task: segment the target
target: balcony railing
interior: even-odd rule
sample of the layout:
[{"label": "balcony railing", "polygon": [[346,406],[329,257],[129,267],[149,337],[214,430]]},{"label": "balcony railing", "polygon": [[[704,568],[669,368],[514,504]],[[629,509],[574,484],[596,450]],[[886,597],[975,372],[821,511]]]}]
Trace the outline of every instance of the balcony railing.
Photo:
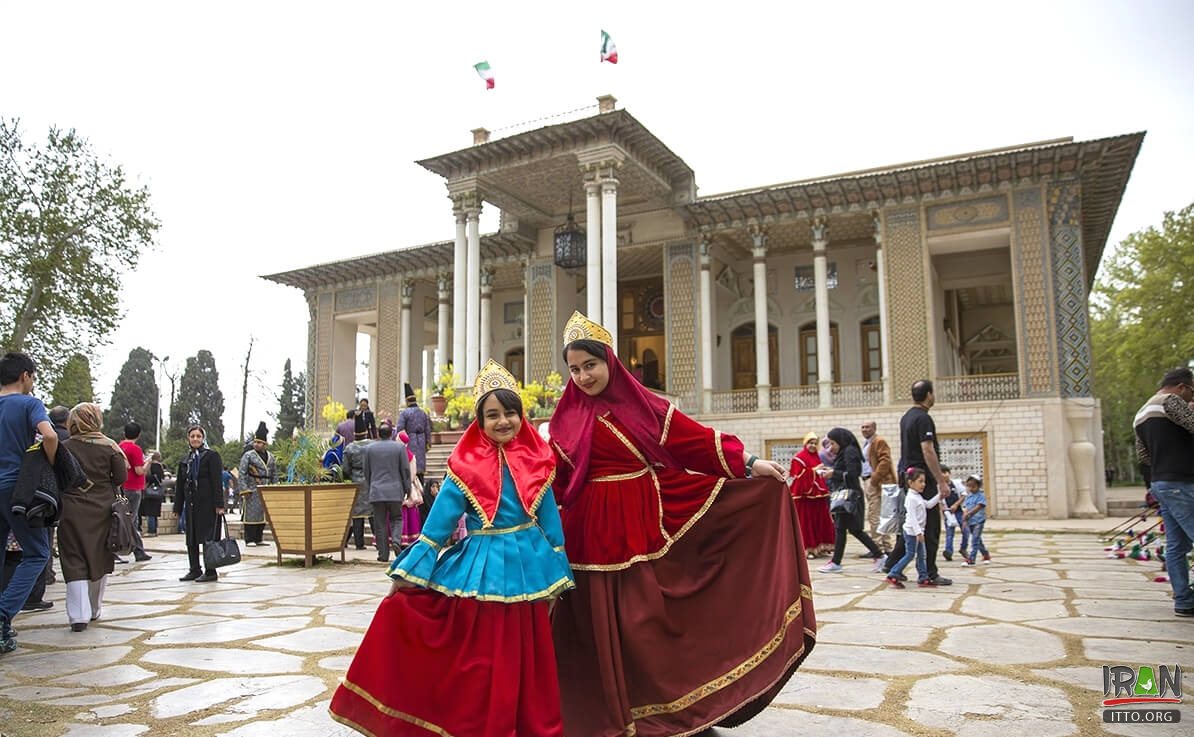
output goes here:
[{"label": "balcony railing", "polygon": [[884,403],[883,382],[862,382],[860,383],[840,383],[832,385],[831,396],[831,403],[833,407],[841,407],[845,408],[882,406]]},{"label": "balcony railing", "polygon": [[1000,374],[973,375],[946,377],[938,377],[934,382],[934,394],[937,402],[957,402],[994,401],[1020,398],[1019,374],[1015,373]]},{"label": "balcony railing", "polygon": [[816,409],[819,405],[819,388],[815,385],[810,386],[781,387],[772,387],[770,394],[770,406],[773,411],[786,411],[808,409]]},{"label": "balcony railing", "polygon": [[712,393],[712,412],[721,414],[736,413],[752,413],[758,410],[758,396],[756,388],[745,389]]}]

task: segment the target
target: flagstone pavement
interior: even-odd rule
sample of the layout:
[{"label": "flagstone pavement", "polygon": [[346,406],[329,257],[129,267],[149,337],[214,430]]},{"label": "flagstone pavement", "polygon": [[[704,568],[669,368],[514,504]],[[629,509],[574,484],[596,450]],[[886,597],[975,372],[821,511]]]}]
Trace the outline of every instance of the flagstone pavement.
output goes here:
[{"label": "flagstone pavement", "polygon": [[[1183,666],[1186,687],[1194,680],[1194,620],[1174,618],[1168,584],[1154,582],[1160,564],[1106,559],[1098,534],[1008,529],[987,534],[994,562],[969,569],[943,561],[940,569],[956,583],[949,588],[892,590],[849,548],[844,574],[812,574],[819,633],[816,649],[769,709],[741,728],[713,730],[714,736],[895,737],[905,735],[974,737],[1100,735],[1171,737],[1192,734],[1194,692],[1187,696],[1180,725],[1103,725],[1100,708],[1103,664]],[[148,539],[153,561],[120,567],[110,578],[101,619],[79,634],[66,626],[61,582],[48,588],[53,610],[17,617],[19,650],[0,658],[0,733],[5,737],[347,737],[352,734],[327,716],[327,704],[389,583],[371,551],[351,551],[349,564],[326,562],[310,570],[274,563],[273,548],[252,548],[214,584],[179,583],[186,566],[181,535]],[[1086,526],[1087,531],[1111,527],[1103,520]]]}]

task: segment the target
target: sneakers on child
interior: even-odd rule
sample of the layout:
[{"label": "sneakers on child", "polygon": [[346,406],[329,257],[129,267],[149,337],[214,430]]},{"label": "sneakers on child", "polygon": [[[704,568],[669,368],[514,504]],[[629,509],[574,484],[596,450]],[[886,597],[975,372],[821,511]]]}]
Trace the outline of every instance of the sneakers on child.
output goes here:
[{"label": "sneakers on child", "polygon": [[918,587],[922,588],[935,587],[939,585],[936,580],[932,579],[925,579],[918,581]]},{"label": "sneakers on child", "polygon": [[893,576],[887,576],[886,580],[890,588],[898,589],[902,589],[906,588],[904,584],[897,577]]},{"label": "sneakers on child", "polygon": [[990,555],[988,553],[984,553],[983,555],[982,553],[982,561],[980,561],[984,564],[989,564],[991,561]]},{"label": "sneakers on child", "polygon": [[872,573],[882,571],[886,561],[886,556],[881,556],[874,559],[874,563],[871,570]]},{"label": "sneakers on child", "polygon": [[963,567],[969,567],[975,565],[974,560],[968,557],[963,557],[963,561],[960,565]]},{"label": "sneakers on child", "polygon": [[839,564],[830,561],[818,569],[819,572],[824,573],[840,573],[843,571],[843,567]]}]

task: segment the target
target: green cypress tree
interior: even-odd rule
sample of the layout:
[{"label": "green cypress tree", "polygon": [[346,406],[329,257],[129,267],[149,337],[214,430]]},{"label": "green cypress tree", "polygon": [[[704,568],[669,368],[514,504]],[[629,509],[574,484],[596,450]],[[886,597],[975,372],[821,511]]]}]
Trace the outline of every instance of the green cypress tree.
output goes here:
[{"label": "green cypress tree", "polygon": [[171,426],[167,437],[180,439],[184,437],[188,426],[198,424],[205,429],[208,444],[213,447],[223,443],[224,432],[223,417],[225,405],[223,396],[219,386],[219,377],[214,358],[210,351],[200,350],[196,356],[188,357],[180,382],[178,394],[170,412]]},{"label": "green cypress tree", "polygon": [[158,387],[155,379],[152,354],[141,346],[131,351],[118,376],[114,386],[109,409],[105,414],[104,432],[117,440],[123,438],[124,425],[133,420],[142,426],[141,440],[144,447],[154,446],[157,435]]}]

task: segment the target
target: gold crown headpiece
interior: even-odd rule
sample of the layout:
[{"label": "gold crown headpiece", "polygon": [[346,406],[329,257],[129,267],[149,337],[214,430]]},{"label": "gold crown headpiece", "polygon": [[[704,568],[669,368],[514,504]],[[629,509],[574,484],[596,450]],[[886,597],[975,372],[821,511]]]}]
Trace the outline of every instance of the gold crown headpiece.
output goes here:
[{"label": "gold crown headpiece", "polygon": [[490,358],[477,374],[474,385],[474,396],[477,400],[486,393],[496,389],[507,389],[518,393],[518,381],[505,367]]},{"label": "gold crown headpiece", "polygon": [[578,311],[575,311],[564,327],[563,340],[565,346],[575,341],[585,339],[598,341],[612,348],[613,339],[611,333],[599,324],[590,320]]}]

